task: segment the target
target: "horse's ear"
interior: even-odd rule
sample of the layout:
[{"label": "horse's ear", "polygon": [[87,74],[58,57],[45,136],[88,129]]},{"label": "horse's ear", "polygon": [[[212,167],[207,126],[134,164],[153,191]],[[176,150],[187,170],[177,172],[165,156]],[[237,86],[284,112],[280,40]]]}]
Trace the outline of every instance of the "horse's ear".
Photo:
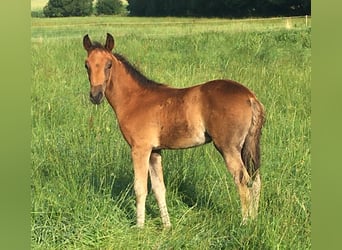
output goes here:
[{"label": "horse's ear", "polygon": [[83,46],[87,52],[88,51],[89,51],[92,46],[92,43],[87,33],[83,38]]},{"label": "horse's ear", "polygon": [[107,33],[107,35],[105,47],[108,51],[112,51],[114,47],[114,45],[115,45],[113,36],[111,34]]}]

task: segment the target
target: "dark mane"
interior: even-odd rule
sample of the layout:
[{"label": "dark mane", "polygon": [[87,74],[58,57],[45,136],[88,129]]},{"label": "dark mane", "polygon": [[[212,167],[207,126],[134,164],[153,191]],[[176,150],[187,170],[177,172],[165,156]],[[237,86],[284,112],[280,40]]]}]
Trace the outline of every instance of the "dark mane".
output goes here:
[{"label": "dark mane", "polygon": [[137,82],[145,87],[151,88],[163,86],[167,86],[164,84],[158,83],[152,80],[151,80],[145,76],[134,66],[123,56],[117,53],[114,53],[114,56],[121,62],[122,62],[127,71]]}]

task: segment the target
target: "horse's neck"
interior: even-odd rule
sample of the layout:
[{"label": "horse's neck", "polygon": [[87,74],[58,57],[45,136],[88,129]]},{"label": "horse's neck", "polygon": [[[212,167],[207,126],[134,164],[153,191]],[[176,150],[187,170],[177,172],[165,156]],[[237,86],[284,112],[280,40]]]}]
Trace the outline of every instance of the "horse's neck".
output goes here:
[{"label": "horse's neck", "polygon": [[111,77],[110,87],[106,92],[106,96],[108,101],[113,108],[116,113],[123,113],[135,103],[135,97],[143,92],[145,90],[137,82],[127,71],[122,63],[119,60],[118,67],[115,67]]}]

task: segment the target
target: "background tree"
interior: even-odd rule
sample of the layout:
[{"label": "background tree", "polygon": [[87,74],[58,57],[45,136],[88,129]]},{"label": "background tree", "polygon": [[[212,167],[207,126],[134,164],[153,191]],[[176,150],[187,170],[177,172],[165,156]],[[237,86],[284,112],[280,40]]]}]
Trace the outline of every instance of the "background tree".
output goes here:
[{"label": "background tree", "polygon": [[44,7],[43,12],[46,17],[57,17],[78,16],[87,16],[92,14],[93,8],[93,0],[49,0],[46,6]]},{"label": "background tree", "polygon": [[124,7],[121,1],[119,0],[98,0],[96,4],[96,8],[97,14],[111,15],[115,14],[119,14],[124,12]]},{"label": "background tree", "polygon": [[129,11],[131,15],[136,16],[146,16],[146,11],[147,1],[143,0],[128,0],[128,11]]},{"label": "background tree", "polygon": [[130,15],[139,16],[184,16],[223,17],[249,17],[256,16],[260,17],[275,16],[288,16],[309,15],[311,12],[311,0],[217,0],[213,1],[203,0],[128,0],[129,5],[128,8]]}]

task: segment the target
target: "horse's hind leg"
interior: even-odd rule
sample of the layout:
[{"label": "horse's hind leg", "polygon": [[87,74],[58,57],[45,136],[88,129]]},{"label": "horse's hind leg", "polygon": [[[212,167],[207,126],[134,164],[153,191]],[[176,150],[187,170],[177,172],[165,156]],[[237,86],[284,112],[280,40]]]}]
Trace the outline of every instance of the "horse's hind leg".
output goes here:
[{"label": "horse's hind leg", "polygon": [[253,212],[253,193],[250,187],[252,184],[252,180],[249,175],[242,161],[241,157],[241,153],[236,149],[230,149],[232,150],[222,152],[225,162],[229,171],[233,177],[239,193],[241,203],[242,215],[242,220],[244,224],[249,217],[253,216],[252,210]]},{"label": "horse's hind leg", "polygon": [[251,188],[251,193],[252,205],[250,211],[250,216],[252,219],[256,218],[258,211],[260,194],[261,186],[261,180],[259,171],[257,171],[254,175],[253,180],[253,184]]},{"label": "horse's hind leg", "polygon": [[171,226],[171,225],[167,208],[165,195],[166,191],[164,182],[163,177],[163,173],[161,161],[161,156],[160,151],[153,151],[150,157],[150,162],[149,171],[151,180],[152,188],[152,189],[154,193],[159,207],[162,220],[164,227],[167,228]]}]

